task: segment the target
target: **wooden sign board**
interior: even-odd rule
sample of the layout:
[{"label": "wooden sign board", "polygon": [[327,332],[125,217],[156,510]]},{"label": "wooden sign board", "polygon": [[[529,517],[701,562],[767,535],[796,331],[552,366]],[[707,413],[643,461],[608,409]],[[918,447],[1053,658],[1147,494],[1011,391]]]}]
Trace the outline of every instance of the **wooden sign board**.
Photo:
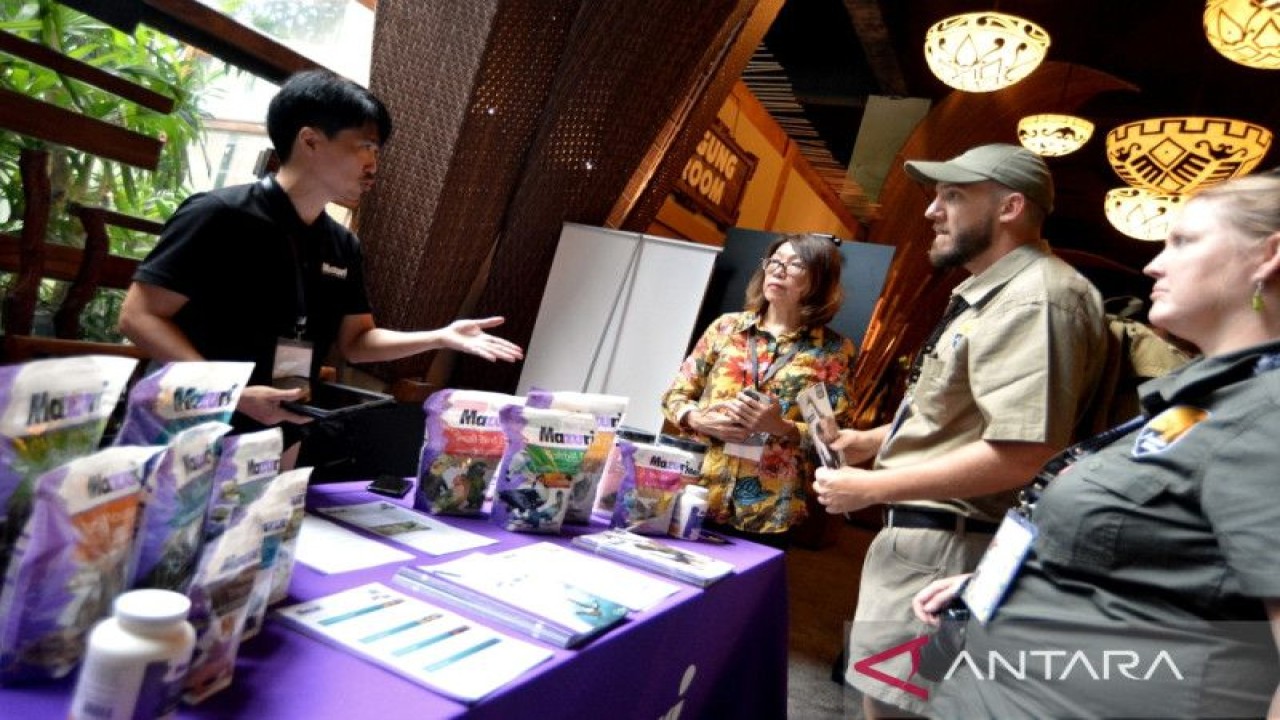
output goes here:
[{"label": "wooden sign board", "polygon": [[736,222],[745,187],[753,174],[758,160],[756,156],[744,150],[731,135],[726,125],[718,119],[704,134],[675,184],[676,197],[687,201],[695,210],[708,216],[721,226],[731,226]]}]

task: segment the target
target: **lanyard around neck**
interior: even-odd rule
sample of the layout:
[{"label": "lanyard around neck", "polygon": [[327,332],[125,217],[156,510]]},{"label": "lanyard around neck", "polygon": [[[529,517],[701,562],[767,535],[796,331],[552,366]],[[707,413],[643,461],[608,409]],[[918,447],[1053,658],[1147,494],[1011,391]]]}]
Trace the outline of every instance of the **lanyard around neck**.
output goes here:
[{"label": "lanyard around neck", "polygon": [[[759,360],[756,349],[756,341],[757,331],[754,326],[748,331],[747,346],[750,368],[750,376],[748,380],[754,388],[760,389],[774,377],[780,369],[788,363],[798,352],[800,348],[799,340],[793,342],[791,349],[785,354],[776,356],[762,377],[759,370]],[[777,339],[770,335],[767,344],[766,353],[771,347],[776,353]]]},{"label": "lanyard around neck", "polygon": [[296,219],[296,211],[291,213],[291,217],[282,216],[283,211],[279,206],[279,197],[284,196],[283,202],[288,203],[287,195],[272,175],[266,175],[259,180],[259,184],[267,196],[268,205],[276,221],[284,228],[286,245],[289,250],[295,285],[295,320],[294,329],[295,339],[302,340],[306,331],[307,319],[306,287],[304,269],[305,249],[294,227],[299,224]]},{"label": "lanyard around neck", "polygon": [[297,340],[303,339],[306,330],[307,320],[306,288],[303,268],[302,249],[296,235],[289,233],[287,239],[287,244],[290,250],[291,260],[294,277],[296,303],[295,322],[294,332]]},{"label": "lanyard around neck", "polygon": [[1104,447],[1145,424],[1148,419],[1146,415],[1139,415],[1059,452],[1046,463],[1031,482],[1019,492],[1019,503],[1017,512],[1028,519],[1044,490],[1066,469],[1083,458],[1093,454]]}]

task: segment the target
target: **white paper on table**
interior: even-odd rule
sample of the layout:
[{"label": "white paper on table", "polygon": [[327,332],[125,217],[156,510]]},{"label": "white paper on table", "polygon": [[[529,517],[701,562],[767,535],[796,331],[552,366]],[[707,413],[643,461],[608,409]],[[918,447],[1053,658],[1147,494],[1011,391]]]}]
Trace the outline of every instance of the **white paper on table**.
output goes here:
[{"label": "white paper on table", "polygon": [[455,528],[424,513],[416,511],[386,501],[375,501],[367,503],[316,508],[319,512],[385,537],[389,540],[436,556],[493,544],[498,541],[478,534]]},{"label": "white paper on table", "polygon": [[295,554],[298,561],[324,574],[335,574],[414,559],[412,554],[358,534],[329,521],[307,513],[303,519]]},{"label": "white paper on table", "polygon": [[582,590],[615,602],[635,611],[646,610],[677,591],[680,587],[622,566],[615,562],[556,545],[549,542],[539,542],[502,553],[503,558],[517,559],[528,567],[539,568]]},{"label": "white paper on table", "polygon": [[469,702],[478,700],[553,656],[551,651],[505,635],[376,582],[278,610],[278,616],[299,628],[364,657],[380,665],[449,695]]}]

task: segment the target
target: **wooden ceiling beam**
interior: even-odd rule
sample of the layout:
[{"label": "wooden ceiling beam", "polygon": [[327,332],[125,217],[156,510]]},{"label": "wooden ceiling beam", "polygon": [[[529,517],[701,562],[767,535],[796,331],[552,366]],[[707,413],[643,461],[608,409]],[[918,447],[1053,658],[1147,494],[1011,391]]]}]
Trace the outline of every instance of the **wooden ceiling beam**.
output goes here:
[{"label": "wooden ceiling beam", "polygon": [[279,84],[294,72],[321,67],[318,63],[296,52],[284,45],[195,0],[143,0],[142,22],[160,31],[269,81]]},{"label": "wooden ceiling beam", "polygon": [[876,80],[882,94],[902,97],[910,94],[889,33],[884,21],[879,0],[844,0],[844,4]]}]

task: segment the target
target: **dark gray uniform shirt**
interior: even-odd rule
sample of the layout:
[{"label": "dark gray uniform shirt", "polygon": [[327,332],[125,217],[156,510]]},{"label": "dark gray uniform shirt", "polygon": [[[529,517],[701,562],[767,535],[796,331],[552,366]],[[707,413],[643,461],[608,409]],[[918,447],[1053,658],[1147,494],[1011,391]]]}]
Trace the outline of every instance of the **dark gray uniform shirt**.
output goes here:
[{"label": "dark gray uniform shirt", "polygon": [[986,629],[971,620],[965,654],[942,685],[934,706],[945,717],[1201,717],[1262,716],[1280,678],[1276,645],[1270,632],[1262,599],[1280,596],[1280,372],[1266,370],[1266,356],[1280,352],[1280,341],[1200,361],[1139,388],[1147,424],[1070,467],[1050,485],[1032,515],[1040,534],[1010,593]]}]

